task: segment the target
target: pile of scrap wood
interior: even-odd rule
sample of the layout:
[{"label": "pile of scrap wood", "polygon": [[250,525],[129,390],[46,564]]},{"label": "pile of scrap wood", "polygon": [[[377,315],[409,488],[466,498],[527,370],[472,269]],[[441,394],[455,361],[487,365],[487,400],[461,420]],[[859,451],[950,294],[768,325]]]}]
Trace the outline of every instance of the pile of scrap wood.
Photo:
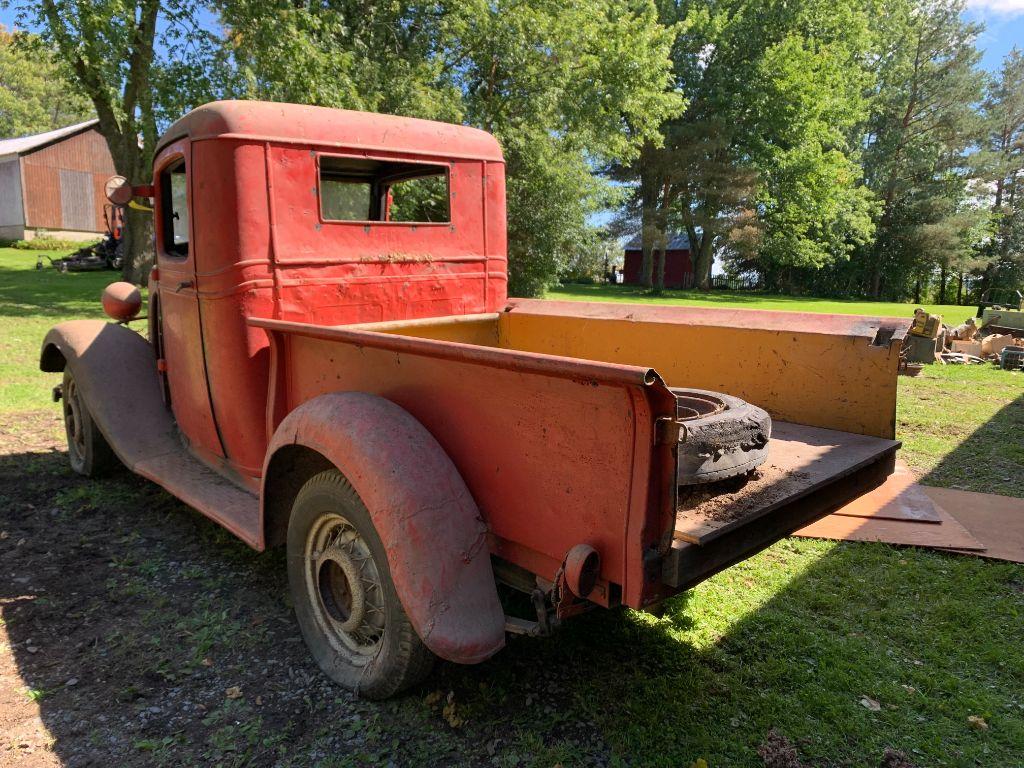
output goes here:
[{"label": "pile of scrap wood", "polygon": [[940,316],[929,314],[919,307],[916,311],[901,353],[901,373],[918,373],[922,364],[935,363],[967,364],[993,362],[1004,368],[1014,370],[1024,367],[1024,332],[1016,332],[990,328],[984,323],[979,327],[974,318],[969,318],[963,323],[954,327],[943,324]]},{"label": "pile of scrap wood", "polygon": [[994,333],[988,335],[976,337],[968,340],[954,339],[949,341],[948,351],[941,353],[942,362],[950,363],[969,363],[1000,362],[1004,348],[1024,346],[1024,337],[1016,338],[1009,334],[1002,334]]},{"label": "pile of scrap wood", "polygon": [[896,472],[879,488],[838,509],[832,514],[796,532],[796,536],[839,540],[884,542],[896,545],[915,546],[1024,563],[1024,499],[952,489],[927,487],[917,484],[912,473],[898,461]]}]

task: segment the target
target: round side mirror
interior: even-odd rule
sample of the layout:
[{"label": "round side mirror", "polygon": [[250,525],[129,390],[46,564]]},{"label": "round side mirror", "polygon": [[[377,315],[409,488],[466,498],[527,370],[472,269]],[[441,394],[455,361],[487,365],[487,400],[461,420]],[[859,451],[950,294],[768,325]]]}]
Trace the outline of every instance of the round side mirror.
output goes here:
[{"label": "round side mirror", "polygon": [[137,287],[128,282],[118,281],[107,286],[104,290],[102,296],[102,305],[105,313],[113,319],[119,322],[126,322],[137,316],[141,308],[141,293]]},{"label": "round side mirror", "polygon": [[124,176],[116,175],[110,178],[105,182],[104,191],[105,196],[112,204],[121,206],[126,205],[132,200],[133,196],[132,188],[128,181]]}]

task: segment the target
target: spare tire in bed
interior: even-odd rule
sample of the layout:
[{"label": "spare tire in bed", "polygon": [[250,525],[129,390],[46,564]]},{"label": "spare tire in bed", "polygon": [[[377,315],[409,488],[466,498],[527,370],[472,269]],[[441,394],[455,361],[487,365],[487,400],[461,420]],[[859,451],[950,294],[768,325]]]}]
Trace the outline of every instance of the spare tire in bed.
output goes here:
[{"label": "spare tire in bed", "polygon": [[733,396],[704,390],[672,388],[677,400],[677,419],[682,425],[678,447],[678,484],[682,486],[715,482],[749,473],[766,460],[771,432],[771,418],[764,410]]}]

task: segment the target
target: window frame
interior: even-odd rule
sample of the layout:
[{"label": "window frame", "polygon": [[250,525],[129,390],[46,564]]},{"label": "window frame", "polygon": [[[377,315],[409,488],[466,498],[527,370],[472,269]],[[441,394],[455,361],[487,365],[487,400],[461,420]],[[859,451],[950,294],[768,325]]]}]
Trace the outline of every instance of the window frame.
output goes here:
[{"label": "window frame", "polygon": [[[452,160],[428,160],[387,157],[375,154],[334,152],[317,152],[315,160],[317,209],[318,221],[322,224],[343,224],[363,226],[428,227],[448,228],[453,226]],[[323,208],[324,195],[321,187],[322,169],[322,158],[337,158],[345,160],[364,160],[405,165],[419,165],[442,170],[446,186],[448,199],[448,217],[446,221],[423,222],[397,221],[386,221],[370,219],[335,219],[326,217]],[[401,181],[443,175],[438,173],[396,180]],[[371,210],[373,205],[373,185],[371,185]]]},{"label": "window frame", "polygon": [[[174,153],[165,159],[156,174],[158,200],[159,236],[157,246],[160,254],[166,258],[185,261],[192,255],[192,216],[190,208],[191,197],[190,192],[190,169],[184,153]],[[170,182],[172,170],[180,166],[183,170],[183,176],[185,180],[185,207],[188,217],[188,239],[184,254],[177,249],[177,244],[173,243],[174,233],[173,209],[171,205],[173,195]],[[165,178],[167,183],[165,188]]]}]

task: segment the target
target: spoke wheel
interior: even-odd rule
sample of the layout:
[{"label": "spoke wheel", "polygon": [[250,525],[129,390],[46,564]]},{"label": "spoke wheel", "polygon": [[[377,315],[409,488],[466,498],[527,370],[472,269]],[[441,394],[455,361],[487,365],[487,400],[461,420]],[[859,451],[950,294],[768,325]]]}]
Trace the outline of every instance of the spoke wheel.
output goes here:
[{"label": "spoke wheel", "polygon": [[81,472],[85,464],[87,447],[83,414],[83,409],[78,388],[73,378],[70,378],[63,390],[63,407],[70,462],[75,471]]},{"label": "spoke wheel", "polygon": [[434,657],[418,637],[401,604],[388,566],[388,556],[369,512],[354,488],[338,470],[327,470],[307,479],[295,497],[288,522],[287,545],[288,577],[297,620],[309,650],[323,672],[338,683],[366,698],[385,699],[415,684],[429,674]]},{"label": "spoke wheel", "polygon": [[84,396],[70,369],[65,368],[62,390],[62,405],[68,448],[69,463],[76,473],[90,477],[102,476],[117,466],[117,460],[112,450],[93,420]]},{"label": "spoke wheel", "polygon": [[338,652],[350,655],[354,663],[363,664],[378,649],[385,630],[385,615],[383,589],[379,572],[368,543],[344,516],[334,513],[324,513],[310,530],[306,548],[306,586],[317,623]]}]

